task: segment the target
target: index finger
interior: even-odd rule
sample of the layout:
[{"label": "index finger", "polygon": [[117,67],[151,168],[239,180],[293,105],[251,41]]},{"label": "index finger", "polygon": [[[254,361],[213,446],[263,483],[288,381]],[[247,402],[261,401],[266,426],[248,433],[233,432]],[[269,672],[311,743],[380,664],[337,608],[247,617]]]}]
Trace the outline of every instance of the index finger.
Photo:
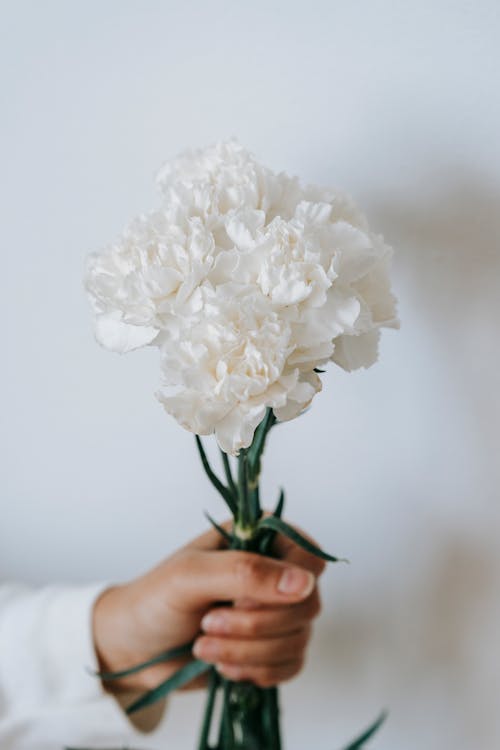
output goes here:
[{"label": "index finger", "polygon": [[[275,537],[272,548],[273,554],[277,558],[303,568],[311,572],[318,578],[324,570],[326,565],[324,561],[302,548],[294,542],[283,535],[278,533]],[[227,544],[216,529],[211,528],[190,542],[187,547],[202,551],[219,550],[227,549]],[[226,520],[219,525],[230,534],[233,527],[233,520]],[[297,525],[293,525],[298,532],[316,546],[317,542]],[[266,516],[270,514],[265,513]]]}]

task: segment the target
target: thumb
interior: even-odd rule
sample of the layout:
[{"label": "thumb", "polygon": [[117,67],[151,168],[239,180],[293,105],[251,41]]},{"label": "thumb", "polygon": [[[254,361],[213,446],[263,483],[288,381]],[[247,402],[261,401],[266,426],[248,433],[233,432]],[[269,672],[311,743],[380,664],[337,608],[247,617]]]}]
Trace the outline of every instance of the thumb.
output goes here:
[{"label": "thumb", "polygon": [[183,560],[186,569],[177,571],[178,594],[186,606],[196,609],[201,609],[213,602],[250,598],[256,602],[264,604],[278,604],[299,602],[306,598],[313,590],[316,580],[311,572],[298,566],[252,553],[232,550],[226,551],[214,551],[190,550]]}]

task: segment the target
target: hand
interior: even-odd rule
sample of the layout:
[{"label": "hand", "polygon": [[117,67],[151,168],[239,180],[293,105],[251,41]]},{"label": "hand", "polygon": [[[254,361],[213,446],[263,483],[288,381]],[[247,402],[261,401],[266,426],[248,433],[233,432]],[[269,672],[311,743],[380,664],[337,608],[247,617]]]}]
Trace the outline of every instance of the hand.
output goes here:
[{"label": "hand", "polygon": [[[224,549],[224,542],[216,530],[210,530],[187,545],[143,576],[126,584],[107,589],[95,603],[93,621],[94,643],[102,671],[118,671],[146,660],[164,651],[194,640],[193,656],[216,665],[219,672],[231,680],[248,680],[261,687],[268,687],[292,678],[301,670],[311,631],[311,623],[320,611],[320,600],[316,580],[325,567],[323,562],[284,537],[277,537],[273,551],[280,559],[266,558],[253,553]],[[166,679],[188,661],[188,657],[154,666],[123,679],[104,683],[111,691],[148,690]],[[189,687],[200,687],[206,682],[203,677],[190,683]]]}]

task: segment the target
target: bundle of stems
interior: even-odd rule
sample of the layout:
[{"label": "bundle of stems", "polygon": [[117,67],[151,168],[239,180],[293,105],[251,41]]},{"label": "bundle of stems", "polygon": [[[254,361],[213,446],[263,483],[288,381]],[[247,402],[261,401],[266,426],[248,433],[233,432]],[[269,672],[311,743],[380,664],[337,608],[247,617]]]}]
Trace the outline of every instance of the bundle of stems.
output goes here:
[{"label": "bundle of stems", "polygon": [[[131,714],[165,697],[168,693],[185,685],[205,672],[208,677],[207,697],[197,750],[282,750],[278,687],[262,688],[250,683],[230,681],[219,674],[214,666],[198,659],[191,660],[160,685],[144,694],[126,710]],[[226,503],[233,517],[232,530],[228,531],[207,515],[208,519],[223,538],[228,549],[242,550],[273,557],[273,540],[277,534],[283,534],[311,553],[329,562],[338,562],[339,558],[332,556],[313,544],[282,519],[285,497],[282,489],[274,513],[265,515],[261,506],[259,486],[263,453],[267,438],[276,421],[272,410],[268,409],[264,418],[255,432],[252,444],[247,449],[241,450],[237,458],[237,472],[231,465],[231,458],[221,450],[225,481],[221,480],[211,467],[200,437],[196,435],[196,442],[204,469],[209,479]],[[160,662],[191,654],[192,643],[187,643],[128,669],[112,673],[96,673],[104,680],[113,680],[127,676]],[[372,736],[386,716],[382,715],[370,727],[344,750],[357,750]]]},{"label": "bundle of stems", "polygon": [[[261,470],[261,461],[266,439],[275,422],[272,410],[268,409],[265,417],[257,429],[251,446],[239,453],[237,460],[237,477],[233,476],[229,457],[222,451],[226,483],[221,482],[212,470],[199,437],[197,443],[204,468],[211,481],[227,503],[234,519],[232,533],[228,533],[211,519],[209,519],[226,541],[228,548],[249,551],[263,555],[273,556],[273,539],[277,533],[283,533],[322,558],[332,561],[337,559],[314,546],[281,519],[284,503],[284,494],[282,490],[273,515],[264,516],[260,500],[259,482]],[[212,667],[210,674],[207,700],[198,750],[282,750],[280,725],[278,691],[277,687],[261,688],[249,683],[232,682],[223,678]],[[211,746],[210,741],[213,727],[217,693],[222,697],[217,744]]]}]

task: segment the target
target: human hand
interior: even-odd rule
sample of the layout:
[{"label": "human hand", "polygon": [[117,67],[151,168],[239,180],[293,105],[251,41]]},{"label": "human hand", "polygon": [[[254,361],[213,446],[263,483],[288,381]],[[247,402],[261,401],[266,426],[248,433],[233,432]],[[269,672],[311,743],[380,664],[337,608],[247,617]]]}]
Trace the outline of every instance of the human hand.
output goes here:
[{"label": "human hand", "polygon": [[[317,579],[324,569],[324,562],[283,537],[276,537],[273,553],[281,559],[268,558],[253,553],[224,549],[224,541],[213,528],[179,550],[146,574],[128,583],[107,589],[96,602],[93,615],[93,631],[95,647],[102,671],[117,671],[147,660],[161,652],[194,640],[193,655],[217,666],[218,671],[232,681],[247,680],[261,687],[268,687],[292,678],[301,670],[313,620],[321,610]],[[124,691],[149,690],[166,679],[190,659],[186,657],[150,667],[136,674],[106,684],[107,689],[117,692]],[[190,688],[205,685],[204,676],[188,684]]]}]

